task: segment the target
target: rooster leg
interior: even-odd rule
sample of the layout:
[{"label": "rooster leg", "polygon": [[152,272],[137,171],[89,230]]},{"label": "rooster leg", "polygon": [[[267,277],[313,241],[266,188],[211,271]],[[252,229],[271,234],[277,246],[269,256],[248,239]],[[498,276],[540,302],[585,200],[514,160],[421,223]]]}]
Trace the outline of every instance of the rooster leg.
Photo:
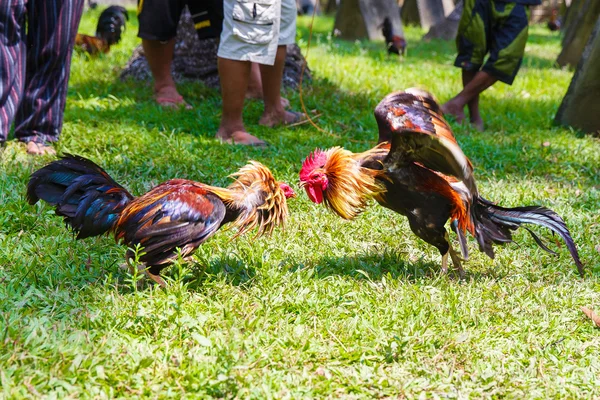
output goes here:
[{"label": "rooster leg", "polygon": [[442,273],[447,274],[448,270],[448,252],[442,256],[442,269],[441,267]]},{"label": "rooster leg", "polygon": [[[161,286],[162,287],[166,287],[165,281],[158,275],[153,274],[148,271],[148,267],[144,264],[139,264],[137,267],[137,271]],[[136,271],[135,267],[128,262],[127,262],[120,265],[120,267],[129,271],[131,275],[135,275]],[[143,289],[144,279],[139,279],[136,283],[138,289]]]},{"label": "rooster leg", "polygon": [[460,280],[465,278],[465,272],[462,266],[462,260],[458,253],[454,249],[450,240],[447,232],[446,231],[445,238],[449,246],[447,253],[443,255],[442,260],[442,271],[446,274],[448,269],[447,265],[448,257],[449,254],[455,268],[457,268],[459,275]]},{"label": "rooster leg", "polygon": [[138,270],[143,271],[144,274],[149,278],[162,287],[166,287],[166,283],[165,282],[160,275],[156,274],[156,275],[151,273],[145,266],[141,265],[139,267],[138,265]]},{"label": "rooster leg", "polygon": [[462,260],[460,256],[458,254],[453,248],[451,244],[448,253],[449,253],[452,260],[453,265],[458,269],[458,271],[460,279],[464,279],[465,277],[465,272],[462,266]]}]

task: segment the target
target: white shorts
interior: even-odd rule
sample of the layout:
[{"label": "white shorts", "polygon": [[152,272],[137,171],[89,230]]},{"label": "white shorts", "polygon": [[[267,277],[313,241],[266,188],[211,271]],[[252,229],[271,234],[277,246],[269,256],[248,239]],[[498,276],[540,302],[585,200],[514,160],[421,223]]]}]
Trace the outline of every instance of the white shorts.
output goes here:
[{"label": "white shorts", "polygon": [[295,0],[224,0],[224,16],[223,25],[217,57],[235,60],[248,61],[269,65],[274,65],[276,53],[278,45],[286,45],[295,43],[297,10]]}]

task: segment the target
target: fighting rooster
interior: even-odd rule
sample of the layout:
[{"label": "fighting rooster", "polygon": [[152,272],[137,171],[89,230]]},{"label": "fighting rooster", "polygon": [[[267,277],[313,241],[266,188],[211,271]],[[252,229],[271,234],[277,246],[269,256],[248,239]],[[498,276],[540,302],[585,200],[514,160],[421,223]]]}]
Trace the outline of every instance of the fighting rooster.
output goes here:
[{"label": "fighting rooster", "polygon": [[[300,174],[300,180],[312,202],[323,203],[344,219],[351,219],[364,210],[368,198],[373,197],[383,206],[407,217],[412,231],[426,242],[436,247],[442,256],[442,271],[447,272],[449,254],[460,275],[465,276],[460,257],[451,246],[445,225],[450,219],[452,229],[457,233],[463,257],[468,258],[466,235],[467,231],[477,239],[481,251],[494,259],[493,245],[512,242],[511,232],[524,224],[541,225],[563,237],[581,276],[584,272],[575,244],[562,218],[550,209],[539,206],[503,208],[479,196],[473,174],[473,166],[462,152],[432,95],[419,89],[410,89],[404,92],[393,93],[384,98],[374,110],[379,130],[379,145],[363,153],[353,153],[338,146],[325,151],[316,150],[304,160]],[[525,227],[542,249],[552,253],[532,231]]]},{"label": "fighting rooster", "polygon": [[96,30],[96,36],[92,36],[81,34],[76,34],[75,45],[85,51],[93,55],[100,53],[108,53],[112,45],[119,43],[122,33],[125,29],[128,18],[127,10],[121,6],[110,6],[102,12],[99,18]]},{"label": "fighting rooster", "polygon": [[395,54],[404,56],[407,44],[405,39],[399,36],[394,33],[393,28],[391,20],[386,16],[381,26],[383,35],[385,39],[387,48],[388,54]]},{"label": "fighting rooster", "polygon": [[[88,159],[72,155],[66,155],[61,159],[53,162],[33,173],[27,186],[27,200],[32,205],[41,199],[53,205],[56,211],[77,234],[77,240],[112,232],[117,242],[121,241],[130,248],[142,245],[145,253],[140,258],[144,273],[161,286],[166,285],[158,273],[173,261],[179,247],[183,257],[190,255],[222,226],[229,223],[238,228],[237,236],[257,227],[257,235],[270,234],[275,227],[285,222],[288,212],[286,199],[296,195],[287,184],[276,181],[268,168],[253,160],[232,176],[238,178],[225,189],[183,179],[175,179],[164,182],[143,195],[136,198],[116,182],[100,167]],[[127,250],[127,261],[134,255]]]}]

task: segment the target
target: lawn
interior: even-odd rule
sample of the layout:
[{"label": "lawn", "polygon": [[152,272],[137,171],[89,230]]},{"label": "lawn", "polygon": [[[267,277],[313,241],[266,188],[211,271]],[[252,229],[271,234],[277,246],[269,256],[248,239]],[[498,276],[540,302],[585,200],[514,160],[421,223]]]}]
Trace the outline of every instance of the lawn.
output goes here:
[{"label": "lawn", "polygon": [[[10,142],[0,161],[0,398],[101,398],[328,398],[419,397],[600,398],[600,331],[580,312],[580,305],[600,309],[600,141],[569,129],[553,126],[551,122],[574,72],[552,66],[560,48],[560,37],[537,25],[532,29],[522,70],[512,87],[498,84],[482,96],[481,105],[488,129],[484,134],[453,123],[458,141],[474,165],[481,195],[505,206],[544,204],[565,218],[589,274],[581,280],[564,245],[542,229],[534,229],[561,254],[557,257],[543,252],[523,229],[515,235],[517,243],[497,248],[495,261],[476,251],[476,243],[471,237],[466,281],[440,274],[440,257],[436,250],[414,236],[404,218],[374,204],[354,221],[344,221],[322,207],[310,203],[304,192],[289,202],[291,218],[285,229],[256,240],[250,235],[231,241],[233,231],[221,231],[197,252],[193,263],[180,262],[165,271],[168,287],[137,290],[133,278],[119,267],[125,252],[110,236],[76,241],[48,205],[27,205],[24,194],[29,174],[53,158],[30,158],[16,142]],[[166,111],[153,104],[151,84],[119,81],[118,74],[139,41],[134,11],[123,42],[107,55],[93,60],[81,53],[74,56],[63,134],[56,150],[91,157],[134,194],[140,194],[163,181],[177,176],[222,186],[231,181],[226,177],[252,158],[268,165],[279,179],[288,181],[299,191],[297,174],[302,160],[313,148],[340,145],[355,151],[370,148],[378,137],[372,109],[388,92],[412,86],[424,86],[444,102],[460,89],[459,70],[453,67],[454,43],[420,41],[421,29],[407,28],[408,57],[401,62],[386,56],[383,43],[343,42],[331,36],[332,18],[317,18],[308,57],[315,78],[303,93],[308,108],[321,111],[320,132],[309,126],[269,129],[257,125],[263,104],[249,101],[244,116],[249,130],[272,144],[266,149],[225,146],[213,139],[220,119],[220,93],[191,82],[179,87],[195,110]],[[79,31],[93,33],[98,11],[86,12]],[[299,45],[307,48],[309,19],[299,20]],[[299,93],[288,91],[286,95],[299,110]]]}]

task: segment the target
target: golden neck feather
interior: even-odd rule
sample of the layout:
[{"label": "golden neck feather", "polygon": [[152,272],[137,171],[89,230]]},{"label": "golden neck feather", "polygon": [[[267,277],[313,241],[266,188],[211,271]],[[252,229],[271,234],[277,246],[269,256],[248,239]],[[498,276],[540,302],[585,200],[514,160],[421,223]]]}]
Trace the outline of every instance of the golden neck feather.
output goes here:
[{"label": "golden neck feather", "polygon": [[364,210],[368,199],[386,190],[381,183],[376,179],[381,173],[381,171],[360,167],[360,159],[369,152],[356,154],[339,147],[335,147],[327,151],[328,157],[327,162],[323,168],[328,180],[328,186],[324,193],[324,198],[327,205],[329,207],[344,219],[352,219]]},{"label": "golden neck feather", "polygon": [[256,227],[258,228],[256,236],[260,236],[266,233],[270,234],[276,226],[285,224],[288,214],[288,209],[285,194],[269,169],[257,161],[251,161],[232,176],[237,179],[226,188],[211,188],[211,190],[223,200],[226,205],[237,212],[237,216],[232,224],[238,228],[235,238]]}]

